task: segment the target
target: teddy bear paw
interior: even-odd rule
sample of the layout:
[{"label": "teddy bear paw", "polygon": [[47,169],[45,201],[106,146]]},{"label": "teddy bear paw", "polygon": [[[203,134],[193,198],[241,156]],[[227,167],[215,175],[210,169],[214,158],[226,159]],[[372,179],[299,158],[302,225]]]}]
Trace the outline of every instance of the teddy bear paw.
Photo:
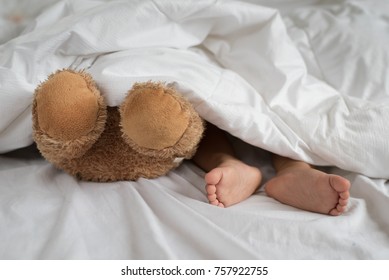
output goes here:
[{"label": "teddy bear paw", "polygon": [[202,120],[189,102],[180,95],[172,88],[161,83],[147,82],[135,84],[128,94],[120,109],[121,117],[121,124],[123,135],[127,143],[138,152],[152,156],[169,157],[188,157],[196,147],[203,133],[203,124]]}]

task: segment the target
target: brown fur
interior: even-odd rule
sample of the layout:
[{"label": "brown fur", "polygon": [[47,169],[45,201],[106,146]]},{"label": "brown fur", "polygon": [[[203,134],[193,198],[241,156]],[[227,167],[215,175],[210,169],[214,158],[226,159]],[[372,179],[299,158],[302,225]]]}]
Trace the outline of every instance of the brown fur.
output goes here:
[{"label": "brown fur", "polygon": [[[90,75],[82,71],[61,70],[49,76],[47,81],[38,86],[35,93],[33,105],[33,135],[39,149],[44,157],[58,167],[83,180],[100,181],[136,180],[140,177],[154,178],[165,174],[178,164],[173,160],[177,157],[189,158],[193,156],[204,130],[204,123],[188,102],[172,89],[161,83],[138,83],[129,92],[121,108],[115,107],[107,107]],[[157,133],[157,138],[151,132],[159,128],[158,123],[164,128]],[[150,100],[145,97],[145,93],[150,94]],[[149,130],[136,129],[147,126]],[[133,102],[136,95],[138,102]],[[148,110],[154,114],[147,114]]]},{"label": "brown fur", "polygon": [[126,100],[121,106],[122,126],[122,131],[135,143],[140,146],[148,149],[159,150],[169,147],[174,146],[184,133],[189,123],[189,119],[188,112],[183,109],[180,103],[176,102],[173,96],[164,91],[163,86],[153,87],[146,83],[141,89],[133,89]]}]

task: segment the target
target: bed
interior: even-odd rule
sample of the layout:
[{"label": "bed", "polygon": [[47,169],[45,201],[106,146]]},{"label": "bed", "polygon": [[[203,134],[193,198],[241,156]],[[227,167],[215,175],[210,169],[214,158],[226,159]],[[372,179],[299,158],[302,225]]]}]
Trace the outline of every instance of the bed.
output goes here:
[{"label": "bed", "polygon": [[[235,259],[389,259],[389,48],[389,6],[387,1],[311,1],[307,0],[247,1],[76,1],[0,0],[0,259],[218,259],[222,260]],[[203,118],[227,132],[239,156],[248,163],[259,167],[264,175],[262,187],[245,201],[224,209],[209,205],[204,187],[204,172],[187,160],[176,169],[157,179],[106,183],[81,182],[58,169],[41,157],[32,139],[31,103],[35,87],[51,73],[62,68],[85,69],[93,76],[110,106],[118,106],[133,83],[151,80],[164,81],[173,85],[184,94]],[[346,212],[338,217],[307,212],[279,203],[265,194],[263,186],[274,174],[270,158],[272,152],[311,163],[326,171],[346,177],[351,183],[351,198]]]}]

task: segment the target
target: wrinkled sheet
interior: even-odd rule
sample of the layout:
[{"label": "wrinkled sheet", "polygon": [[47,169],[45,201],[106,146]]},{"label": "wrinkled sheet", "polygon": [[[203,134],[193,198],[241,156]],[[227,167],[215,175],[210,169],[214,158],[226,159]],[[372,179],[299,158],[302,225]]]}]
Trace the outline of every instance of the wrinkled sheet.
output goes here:
[{"label": "wrinkled sheet", "polygon": [[[389,221],[385,215],[389,209],[389,143],[389,105],[388,98],[389,80],[388,19],[389,9],[385,1],[373,1],[374,5],[361,1],[344,1],[337,4],[318,4],[314,1],[302,4],[298,1],[251,1],[263,5],[234,1],[129,1],[60,1],[52,5],[50,0],[35,13],[26,7],[16,14],[10,0],[2,12],[2,26],[20,26],[1,34],[0,57],[0,153],[12,152],[0,156],[0,258],[139,259],[238,259],[242,258],[287,259],[323,258],[346,259],[389,258]],[[352,183],[352,196],[347,213],[336,218],[298,210],[269,199],[261,189],[246,201],[224,210],[207,204],[202,171],[188,161],[166,176],[153,180],[99,184],[79,181],[58,170],[41,158],[31,144],[31,102],[35,87],[51,73],[60,68],[86,69],[95,79],[109,105],[118,106],[134,82],[156,80],[171,83],[188,98],[202,117],[230,133],[242,158],[262,169],[266,179],[273,175],[268,151],[320,165],[335,166],[327,170],[347,177]],[[20,29],[21,16],[29,10],[29,17]]]}]

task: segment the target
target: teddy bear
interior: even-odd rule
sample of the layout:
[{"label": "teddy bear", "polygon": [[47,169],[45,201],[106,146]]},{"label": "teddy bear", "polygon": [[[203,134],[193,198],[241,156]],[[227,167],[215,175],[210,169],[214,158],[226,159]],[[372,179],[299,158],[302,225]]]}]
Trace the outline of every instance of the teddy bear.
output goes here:
[{"label": "teddy bear", "polygon": [[141,177],[148,178],[155,178],[163,175],[179,165],[183,159],[189,159],[193,156],[202,137],[205,127],[205,122],[186,99],[172,87],[162,82],[154,82],[150,81],[134,84],[127,94],[120,106],[114,107],[107,106],[104,99],[91,75],[84,70],[77,71],[69,69],[61,69],[52,74],[35,89],[32,108],[33,130],[33,138],[41,154],[58,168],[82,180],[101,182],[125,180],[137,180]]}]

